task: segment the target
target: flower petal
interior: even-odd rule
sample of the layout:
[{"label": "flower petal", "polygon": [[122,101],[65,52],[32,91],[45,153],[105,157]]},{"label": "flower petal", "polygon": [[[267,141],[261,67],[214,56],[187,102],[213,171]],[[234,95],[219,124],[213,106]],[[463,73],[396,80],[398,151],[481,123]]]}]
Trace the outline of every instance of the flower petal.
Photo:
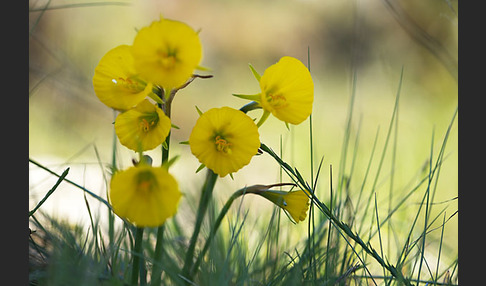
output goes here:
[{"label": "flower petal", "polygon": [[119,216],[126,219],[139,227],[156,227],[161,225],[165,222],[167,218],[172,217],[177,211],[178,204],[181,196],[177,181],[162,167],[153,167],[143,164],[114,174],[110,183],[110,203],[115,213]]},{"label": "flower petal", "polygon": [[308,69],[298,60],[292,57],[285,56],[281,58],[277,63],[267,68],[260,80],[260,86],[262,91],[261,96],[261,104],[264,109],[270,112],[279,119],[285,122],[293,124],[299,124],[305,120],[311,114],[314,94],[314,88],[312,78]]},{"label": "flower petal", "polygon": [[288,213],[293,220],[297,223],[301,221],[305,220],[307,211],[309,207],[309,198],[305,191],[301,190],[288,192],[282,191],[265,190],[260,192],[255,192],[255,194],[259,194],[272,202],[281,208]]},{"label": "flower petal", "polygon": [[152,84],[148,84],[144,81],[137,77],[137,73],[134,67],[134,60],[128,45],[120,45],[107,52],[102,58],[95,69],[93,80],[93,85],[95,93],[102,103],[112,108],[120,110],[125,110],[134,106],[143,100],[152,90]]},{"label": "flower petal", "polygon": [[226,106],[221,108],[213,108],[202,114],[197,121],[190,135],[189,142],[192,154],[196,156],[200,162],[217,174],[223,177],[230,173],[235,172],[250,163],[252,157],[256,154],[260,145],[258,128],[250,117],[238,110]]},{"label": "flower petal", "polygon": [[139,103],[136,107],[119,114],[115,120],[115,131],[119,139],[121,144],[134,151],[142,151],[151,150],[163,143],[170,132],[171,125],[171,121],[160,108],[150,102],[150,101],[146,99]]},{"label": "flower petal", "polygon": [[137,34],[134,40],[132,51],[135,61],[135,69],[144,77],[155,84],[168,88],[175,88],[181,86],[190,78],[202,59],[202,46],[197,33],[190,27],[187,24],[177,21],[165,19],[159,19],[161,20],[152,22],[150,26],[142,28]]},{"label": "flower petal", "polygon": [[284,197],[284,202],[282,208],[286,210],[294,220],[296,222],[305,220],[307,211],[309,207],[309,199],[307,195],[302,189],[298,191],[294,191],[287,193]]}]

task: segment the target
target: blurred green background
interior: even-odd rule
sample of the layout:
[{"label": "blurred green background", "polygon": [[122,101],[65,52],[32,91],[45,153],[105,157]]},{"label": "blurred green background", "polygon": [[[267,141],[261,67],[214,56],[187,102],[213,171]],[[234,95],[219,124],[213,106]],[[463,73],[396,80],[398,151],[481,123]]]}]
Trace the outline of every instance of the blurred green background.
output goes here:
[{"label": "blurred green background", "polygon": [[[359,130],[359,144],[354,168],[353,181],[349,188],[353,200],[361,186],[378,129],[378,139],[370,176],[375,174],[391,118],[403,66],[403,79],[399,105],[395,168],[391,170],[391,146],[388,151],[376,191],[381,214],[386,215],[389,203],[390,173],[394,171],[393,205],[404,196],[399,191],[416,184],[421,176],[417,175],[430,156],[432,140],[434,164],[448,126],[457,107],[457,67],[458,33],[457,0],[419,1],[340,0],[220,1],[203,0],[100,2],[29,0],[29,157],[60,173],[67,167],[71,168],[68,178],[105,197],[106,187],[102,172],[111,163],[114,113],[100,102],[94,94],[91,80],[98,61],[109,50],[118,45],[131,44],[138,29],[149,24],[161,16],[185,22],[199,32],[204,51],[202,65],[211,69],[212,79],[198,79],[177,94],[173,104],[172,121],[181,129],[172,131],[171,155],[181,155],[171,169],[187,196],[181,204],[178,219],[194,220],[193,210],[205,173],[193,174],[199,164],[186,145],[178,145],[179,141],[186,141],[197,118],[196,105],[202,110],[224,106],[239,108],[247,101],[233,97],[232,93],[253,94],[259,92],[259,86],[248,67],[250,62],[261,75],[267,67],[286,55],[296,57],[307,65],[310,50],[310,68],[315,86],[313,124],[315,172],[318,161],[324,156],[318,194],[323,202],[329,199],[330,165],[336,186],[347,116],[352,92],[353,72],[356,72],[356,96],[354,104],[349,154],[353,154],[354,143]],[[283,157],[310,179],[309,122],[292,127],[290,133],[282,122],[270,117],[260,129],[261,141],[279,152],[279,141],[283,142]],[[224,202],[232,192],[246,185],[276,183],[279,179],[279,167],[267,156],[257,156],[231,180],[228,176],[219,180],[215,190],[217,201]],[[452,215],[457,209],[457,168],[457,121],[452,127],[435,199],[437,212],[447,205],[446,215]],[[43,207],[58,216],[81,223],[87,213],[81,190],[63,183]],[[54,184],[56,178],[30,164],[29,207],[33,207]],[[259,198],[245,198],[245,207],[257,204],[265,207],[250,211],[250,220],[257,225],[267,222],[261,215],[272,211],[271,204]],[[457,250],[457,215],[446,224],[447,245]],[[117,149],[118,167],[123,168],[130,166],[133,153],[118,144]],[[396,214],[397,228],[410,226],[408,208]],[[415,209],[423,195],[421,191],[407,202]],[[148,152],[154,159],[154,164],[160,164],[160,149]],[[371,184],[370,178],[364,191],[370,192]],[[259,117],[259,110],[250,116]]]}]

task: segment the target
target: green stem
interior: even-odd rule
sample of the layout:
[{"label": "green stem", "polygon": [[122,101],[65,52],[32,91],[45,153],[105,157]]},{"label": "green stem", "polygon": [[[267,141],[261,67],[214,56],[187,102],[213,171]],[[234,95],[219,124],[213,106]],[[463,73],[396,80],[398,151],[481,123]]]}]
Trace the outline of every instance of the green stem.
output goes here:
[{"label": "green stem", "polygon": [[[162,271],[161,267],[163,252],[163,237],[165,226],[164,224],[159,226],[157,230],[157,235],[155,251],[154,256],[154,260],[153,269],[151,277],[151,285],[160,285]],[[169,153],[170,132],[166,139],[166,143],[167,149],[162,147],[162,164],[168,161]]]},{"label": "green stem", "polygon": [[230,197],[222,209],[219,215],[216,220],[208,238],[205,243],[204,247],[198,257],[195,263],[190,272],[188,279],[191,280],[192,278],[195,274],[205,254],[209,248],[210,244],[216,233],[222,221],[235,199],[239,197],[244,194],[245,194],[246,188],[237,191]]},{"label": "green stem", "polygon": [[163,235],[165,227],[164,228],[164,225],[158,227],[157,232],[157,237],[154,257],[153,270],[151,276],[151,285],[160,285],[161,279],[162,270],[161,266],[163,253]]},{"label": "green stem", "polygon": [[140,264],[142,253],[142,248],[143,236],[144,228],[141,227],[137,227],[136,230],[135,239],[135,243],[134,248],[132,253],[133,257],[132,272],[131,281],[131,285],[138,285],[139,272],[140,268]]},{"label": "green stem", "polygon": [[192,265],[195,247],[198,235],[199,234],[203,219],[207,209],[218,175],[211,170],[207,168],[207,174],[198,208],[194,230],[190,242],[189,247],[187,251],[182,272],[183,277],[189,277]]},{"label": "green stem", "polygon": [[[108,221],[109,229],[108,233],[109,237],[109,248],[111,252],[114,248],[114,240],[115,242],[114,235],[114,225],[115,217],[114,212],[110,209],[108,209]],[[115,131],[113,128],[113,135],[112,152],[111,173],[113,174],[117,171],[116,164],[116,158],[117,140],[117,136]],[[113,110],[113,123],[116,119],[117,115],[117,111]],[[109,200],[108,190],[107,192],[107,199]]]},{"label": "green stem", "polygon": [[[156,285],[160,285],[161,281],[162,269],[161,264],[162,266],[163,248],[163,236],[165,227],[165,223],[164,225],[159,226],[157,230],[156,246],[155,247],[153,268],[151,276],[151,285],[155,286]],[[166,148],[162,147],[162,161],[161,166],[168,161],[169,157],[170,137],[170,132],[165,141]],[[164,111],[166,115],[170,118],[171,112],[170,113],[171,107],[171,101],[167,101],[164,107]]]},{"label": "green stem", "polygon": [[260,109],[262,108],[260,104],[258,102],[254,101],[253,101],[249,103],[240,108],[240,111],[247,113],[249,111],[256,109]]},{"label": "green stem", "polygon": [[290,185],[294,186],[296,184],[288,183],[276,183],[278,184],[266,185],[255,185],[248,187],[243,188],[235,192],[228,200],[223,207],[212,228],[208,238],[205,243],[205,244],[196,261],[190,272],[190,276],[185,278],[192,279],[198,269],[200,264],[212,241],[222,221],[235,199],[243,195],[248,194],[255,194],[260,195],[264,197],[264,192],[274,187],[281,186],[286,186]]}]

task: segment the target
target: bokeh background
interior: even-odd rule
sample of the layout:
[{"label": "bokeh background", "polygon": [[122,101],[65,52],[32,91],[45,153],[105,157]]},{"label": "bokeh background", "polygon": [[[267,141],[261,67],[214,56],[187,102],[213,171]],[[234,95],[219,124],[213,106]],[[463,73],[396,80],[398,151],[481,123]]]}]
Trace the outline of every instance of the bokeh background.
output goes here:
[{"label": "bokeh background", "polygon": [[[195,106],[204,111],[214,107],[229,106],[238,108],[247,102],[230,95],[234,93],[254,94],[259,92],[259,87],[248,67],[249,62],[262,74],[265,68],[287,55],[299,58],[305,65],[309,63],[315,86],[314,112],[312,117],[313,137],[314,173],[319,159],[324,158],[317,195],[324,201],[329,200],[330,168],[332,164],[334,185],[337,180],[347,116],[353,91],[353,73],[357,74],[349,154],[358,148],[350,190],[351,200],[355,199],[364,177],[375,139],[377,143],[370,176],[375,174],[388,130],[403,67],[403,79],[400,94],[395,166],[391,171],[391,146],[387,153],[386,159],[376,190],[371,190],[371,181],[364,190],[376,192],[381,215],[387,213],[390,196],[390,173],[394,174],[393,205],[405,195],[399,192],[419,182],[421,168],[427,167],[432,147],[434,164],[458,102],[457,94],[458,8],[455,0],[411,1],[387,0],[302,0],[244,1],[228,0],[98,1],[29,0],[29,157],[58,173],[70,167],[67,178],[106,198],[107,170],[112,158],[114,112],[100,102],[93,92],[92,76],[100,58],[109,50],[118,45],[132,43],[137,30],[162,16],[185,22],[199,32],[204,51],[202,65],[212,70],[199,73],[214,75],[212,79],[198,79],[177,94],[173,104],[172,120],[180,129],[172,131],[171,154],[181,156],[170,170],[177,177],[186,196],[181,204],[177,219],[192,222],[205,172],[194,174],[199,164],[187,146],[177,143],[187,140],[198,115]],[[284,159],[310,179],[310,159],[309,122],[288,129],[281,122],[271,116],[260,129],[261,141],[280,153],[280,141]],[[234,176],[234,180],[228,177],[218,180],[215,191],[216,200],[223,203],[232,192],[246,185],[275,183],[279,181],[280,168],[267,156],[258,156]],[[446,207],[446,215],[452,215],[457,209],[457,121],[450,135],[435,197],[436,213]],[[82,191],[64,182],[42,207],[44,211],[73,223],[87,223],[87,211]],[[52,186],[57,178],[29,164],[29,205],[31,210]],[[257,226],[267,223],[265,215],[271,214],[273,206],[259,198],[247,197],[242,205],[242,210],[249,210],[248,221]],[[457,215],[445,227],[446,246],[457,256]],[[118,144],[116,151],[118,168],[130,167],[134,154]],[[394,216],[396,229],[408,230],[410,222],[410,209],[405,207]],[[423,195],[422,191],[406,202],[416,210]],[[160,149],[147,152],[160,165]],[[101,222],[107,208],[99,206]],[[92,208],[96,209],[96,201],[88,198]],[[359,146],[353,145],[359,133]],[[249,114],[258,118],[259,112]],[[350,158],[345,168],[350,168]]]}]

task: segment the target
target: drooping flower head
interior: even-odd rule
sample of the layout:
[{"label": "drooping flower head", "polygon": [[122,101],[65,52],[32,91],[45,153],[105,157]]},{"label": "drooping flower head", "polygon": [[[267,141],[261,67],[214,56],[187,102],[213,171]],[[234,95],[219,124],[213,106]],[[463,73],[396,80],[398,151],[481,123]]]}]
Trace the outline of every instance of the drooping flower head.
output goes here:
[{"label": "drooping flower head", "polygon": [[120,45],[107,52],[101,59],[95,69],[93,80],[93,85],[95,93],[102,103],[112,108],[120,110],[125,110],[134,106],[140,102],[152,92],[152,84],[146,82],[139,77],[134,66],[134,60],[130,50],[130,46],[126,45]]},{"label": "drooping flower head", "polygon": [[202,46],[197,32],[184,23],[177,21],[162,18],[158,21],[152,22],[150,26],[140,29],[135,38],[132,47],[132,51],[135,61],[135,68],[140,74],[149,81],[162,87],[170,89],[178,87],[185,83],[190,78],[202,59]]},{"label": "drooping flower head", "polygon": [[299,124],[305,120],[312,113],[312,109],[314,94],[314,88],[312,78],[308,69],[298,60],[292,57],[284,56],[277,63],[268,67],[260,78],[261,98],[260,103],[264,110],[271,112],[277,118],[285,122],[293,124]]},{"label": "drooping flower head", "polygon": [[297,223],[305,220],[307,211],[309,207],[309,198],[307,194],[302,190],[286,192],[284,191],[279,191],[267,190],[257,193],[260,195],[268,199],[288,213],[293,220]]},{"label": "drooping flower head", "polygon": [[165,222],[167,218],[171,217],[176,213],[181,194],[176,179],[163,167],[155,167],[145,164],[140,164],[125,170],[116,172],[111,179],[109,196],[111,205],[115,213],[119,216],[126,219],[138,227],[156,227],[161,225]]},{"label": "drooping flower head", "polygon": [[146,99],[145,99],[133,108],[126,111],[118,115],[114,125],[116,134],[121,144],[132,150],[139,152],[153,149],[164,142],[170,131],[171,125],[171,121],[165,114],[162,109],[157,106]]},{"label": "drooping flower head", "polygon": [[258,129],[256,125],[251,118],[241,111],[228,107],[213,108],[202,114],[197,121],[190,135],[189,142],[192,154],[198,158],[199,162],[203,164],[221,177],[237,171],[248,164],[253,156],[257,153],[260,143]]}]

